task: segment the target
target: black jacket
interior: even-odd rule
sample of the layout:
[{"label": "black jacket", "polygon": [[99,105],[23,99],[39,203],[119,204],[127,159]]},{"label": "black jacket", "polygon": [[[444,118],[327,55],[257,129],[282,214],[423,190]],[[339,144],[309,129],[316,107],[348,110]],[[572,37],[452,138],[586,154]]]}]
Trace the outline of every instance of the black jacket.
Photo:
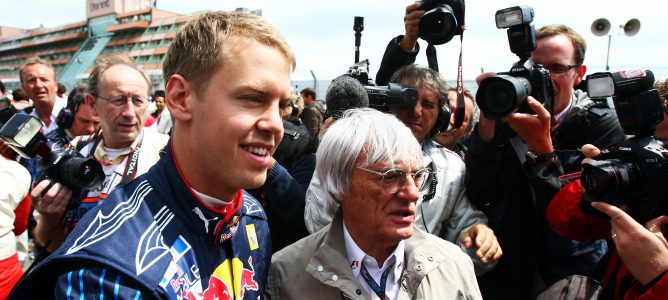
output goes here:
[{"label": "black jacket", "polygon": [[520,158],[527,151],[515,151],[510,139],[522,142],[506,123],[497,123],[495,138],[491,143],[483,143],[476,134],[471,136],[471,145],[467,154],[467,189],[470,200],[488,216],[490,226],[494,231],[504,252],[498,266],[482,278],[480,283],[483,294],[492,293],[502,297],[497,299],[528,299],[542,288],[540,283],[536,284],[537,277],[546,285],[571,274],[590,274],[607,249],[604,240],[581,243],[559,237],[549,229],[544,217],[544,212],[549,202],[563,185],[560,176],[579,171],[583,156],[579,150],[581,146],[588,143],[603,148],[619,143],[625,136],[614,111],[602,103],[597,103],[587,98],[586,94],[576,91],[576,100],[560,124],[552,133],[552,141],[558,159],[534,173],[529,163],[522,164]]},{"label": "black jacket", "polygon": [[416,48],[412,51],[408,52],[403,50],[399,45],[399,43],[402,39],[404,35],[399,35],[390,41],[383,56],[376,78],[376,84],[379,86],[384,86],[388,84],[394,72],[403,66],[411,64],[415,62],[417,54],[419,53],[419,44],[416,43]]}]

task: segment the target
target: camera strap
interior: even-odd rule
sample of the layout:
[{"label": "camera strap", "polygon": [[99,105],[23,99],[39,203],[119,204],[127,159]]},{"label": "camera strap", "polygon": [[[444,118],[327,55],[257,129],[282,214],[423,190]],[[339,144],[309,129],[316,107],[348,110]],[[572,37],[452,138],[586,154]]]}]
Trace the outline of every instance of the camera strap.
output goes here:
[{"label": "camera strap", "polygon": [[[453,113],[455,117],[453,126],[450,130],[459,128],[463,123],[465,115],[465,106],[463,90],[462,66],[463,48],[463,36],[465,25],[461,24],[462,32],[460,35],[460,50],[458,62],[456,91],[457,95],[457,105],[454,109]],[[429,68],[435,71],[439,72],[436,49],[433,44],[429,43],[426,49],[426,54]]]},{"label": "camera strap", "polygon": [[[455,120],[454,118],[453,130],[454,129],[461,127],[463,123],[465,114],[465,106],[463,90],[462,66],[463,48],[463,37],[465,26],[466,25],[462,24],[462,32],[460,35],[460,51],[458,63],[456,92],[457,94],[457,105],[454,111]],[[462,8],[463,10],[463,3]]]},{"label": "camera strap", "polygon": [[[143,139],[143,135],[142,133],[141,138],[136,146],[130,153],[126,154],[127,156],[125,168],[121,180],[117,186],[123,185],[134,179],[137,173],[138,165],[139,152],[141,151],[141,147]],[[90,151],[89,156],[94,157],[95,150],[99,145],[102,139],[102,134],[96,134],[93,139],[93,144]],[[106,163],[100,162],[104,165]]]}]

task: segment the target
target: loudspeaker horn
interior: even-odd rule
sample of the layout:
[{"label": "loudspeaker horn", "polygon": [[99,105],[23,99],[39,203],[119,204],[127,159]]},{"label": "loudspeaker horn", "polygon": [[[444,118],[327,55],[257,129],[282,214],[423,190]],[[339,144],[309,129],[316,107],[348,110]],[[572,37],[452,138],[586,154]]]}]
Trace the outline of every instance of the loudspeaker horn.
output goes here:
[{"label": "loudspeaker horn", "polygon": [[625,35],[626,35],[630,37],[635,35],[639,32],[640,28],[640,22],[639,20],[634,18],[630,20],[625,24],[623,28]]},{"label": "loudspeaker horn", "polygon": [[603,18],[599,18],[592,23],[591,27],[591,31],[594,35],[598,36],[602,36],[607,34],[609,31],[611,27],[610,23],[607,19]]}]

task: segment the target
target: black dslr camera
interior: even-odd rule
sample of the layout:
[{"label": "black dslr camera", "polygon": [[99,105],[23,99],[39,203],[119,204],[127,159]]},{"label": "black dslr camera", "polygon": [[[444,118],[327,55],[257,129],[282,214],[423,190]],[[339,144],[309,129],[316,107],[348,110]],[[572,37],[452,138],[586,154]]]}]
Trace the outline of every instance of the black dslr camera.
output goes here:
[{"label": "black dslr camera", "polygon": [[375,83],[369,77],[369,62],[367,58],[355,64],[349,68],[347,75],[357,79],[364,87],[369,99],[369,107],[382,111],[387,112],[390,106],[409,107],[413,107],[417,104],[418,94],[417,89],[404,87],[396,83],[389,83],[388,86],[375,86]]},{"label": "black dslr camera", "polygon": [[[3,126],[0,130],[0,139],[6,143],[15,151],[24,158],[42,157],[41,163],[45,165],[44,173],[40,174],[40,180],[47,179],[63,184],[72,190],[72,196],[68,204],[68,209],[76,208],[82,198],[84,190],[93,188],[103,183],[105,176],[100,163],[96,159],[85,158],[73,148],[63,148],[52,151],[49,147],[45,137],[40,131],[43,125],[37,118],[26,114],[13,114],[8,120],[2,119]],[[11,114],[11,106],[0,108],[0,116],[6,117]]]},{"label": "black dslr camera", "polygon": [[618,145],[603,150],[596,161],[584,164],[580,179],[583,186],[586,190],[583,205],[593,201],[603,201],[618,206],[624,204],[628,205],[631,213],[641,220],[647,220],[662,214],[668,214],[668,203],[665,199],[668,191],[668,150],[653,137],[656,125],[664,119],[658,91],[652,88],[654,77],[651,71],[634,70],[611,73],[606,72],[593,74],[587,77],[587,90],[590,97],[594,99],[612,96],[619,121],[626,134],[632,136]]},{"label": "black dslr camera", "polygon": [[464,24],[464,0],[422,0],[419,9],[427,11],[421,18],[419,26],[419,37],[431,44],[440,45],[448,42],[456,35],[462,35],[462,30],[461,25]]},{"label": "black dslr camera", "polygon": [[497,11],[495,16],[497,28],[508,28],[507,33],[511,51],[521,59],[514,64],[509,72],[502,72],[497,75],[486,78],[480,83],[476,96],[477,103],[487,119],[501,119],[516,111],[528,113],[532,113],[525,101],[528,96],[532,96],[545,106],[553,98],[554,90],[548,70],[542,64],[535,64],[530,59],[531,52],[536,49],[536,34],[534,25],[530,25],[534,16],[533,8],[526,6],[516,6]]}]

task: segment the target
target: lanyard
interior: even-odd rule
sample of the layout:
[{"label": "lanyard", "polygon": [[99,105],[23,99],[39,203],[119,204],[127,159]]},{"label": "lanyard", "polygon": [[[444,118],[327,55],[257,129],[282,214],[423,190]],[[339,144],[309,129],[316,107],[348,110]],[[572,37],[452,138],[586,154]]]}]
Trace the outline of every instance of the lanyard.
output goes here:
[{"label": "lanyard", "polygon": [[[123,185],[135,178],[137,171],[138,167],[138,163],[137,163],[143,140],[143,136],[137,145],[131,152],[127,154],[127,160],[123,174],[121,180],[117,186]],[[102,135],[99,135],[97,134],[93,137],[94,143],[91,148],[91,151],[89,155],[94,156],[95,151],[102,139]]]},{"label": "lanyard", "polygon": [[364,264],[362,262],[360,273],[369,286],[380,299],[384,300],[388,299],[385,294],[386,284],[387,278],[390,272],[394,266],[393,262],[382,274],[380,280],[380,285],[375,281],[369,273]]}]

